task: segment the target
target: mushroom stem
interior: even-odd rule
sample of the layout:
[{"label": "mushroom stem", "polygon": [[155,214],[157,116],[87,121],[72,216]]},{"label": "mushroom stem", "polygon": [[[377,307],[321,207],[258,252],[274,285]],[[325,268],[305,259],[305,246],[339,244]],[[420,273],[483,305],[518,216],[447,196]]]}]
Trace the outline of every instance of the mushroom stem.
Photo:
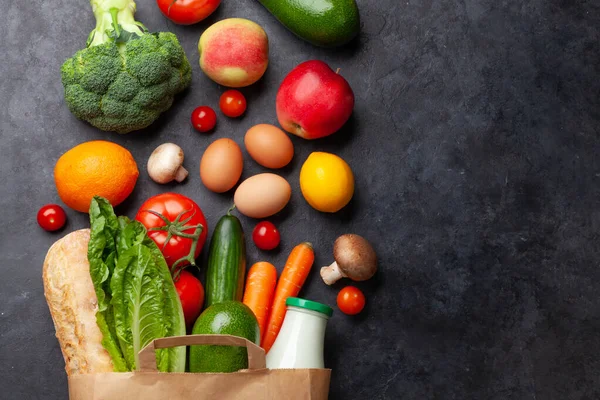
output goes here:
[{"label": "mushroom stem", "polygon": [[182,166],[180,166],[177,170],[175,175],[175,179],[177,182],[181,182],[186,179],[186,178],[188,175],[188,171]]},{"label": "mushroom stem", "polygon": [[338,266],[337,262],[334,262],[328,266],[321,268],[320,273],[323,280],[327,285],[331,285],[340,279],[347,276],[343,272]]}]

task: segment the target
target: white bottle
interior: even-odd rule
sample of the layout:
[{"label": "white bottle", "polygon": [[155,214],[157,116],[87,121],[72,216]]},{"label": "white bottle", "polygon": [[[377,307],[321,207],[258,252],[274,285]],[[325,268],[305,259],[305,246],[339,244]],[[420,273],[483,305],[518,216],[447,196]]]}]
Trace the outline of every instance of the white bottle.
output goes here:
[{"label": "white bottle", "polygon": [[324,368],[323,348],[325,331],[327,322],[333,311],[329,306],[317,302],[291,297],[286,300],[287,311],[280,331],[274,343],[266,357],[266,366],[271,369],[284,368]]}]

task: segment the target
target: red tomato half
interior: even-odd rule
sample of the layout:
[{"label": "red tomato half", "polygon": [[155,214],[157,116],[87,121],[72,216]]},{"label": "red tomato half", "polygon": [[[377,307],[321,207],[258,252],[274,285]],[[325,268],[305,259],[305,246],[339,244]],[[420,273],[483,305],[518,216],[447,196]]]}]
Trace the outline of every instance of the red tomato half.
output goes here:
[{"label": "red tomato half", "polygon": [[215,11],[222,0],[157,0],[157,4],[164,15],[176,24],[187,25],[198,23],[206,18]]},{"label": "red tomato half", "polygon": [[195,265],[195,260],[199,255],[206,240],[208,229],[205,217],[200,208],[194,201],[184,195],[173,193],[164,193],[149,198],[140,208],[135,218],[147,228],[149,237],[156,243],[161,250],[169,267],[175,270],[190,264]]},{"label": "red tomato half", "polygon": [[174,284],[180,298],[185,319],[186,325],[189,329],[193,325],[196,319],[199,315],[203,305],[205,294],[204,289],[200,281],[190,272],[183,270],[178,277],[175,278]]}]

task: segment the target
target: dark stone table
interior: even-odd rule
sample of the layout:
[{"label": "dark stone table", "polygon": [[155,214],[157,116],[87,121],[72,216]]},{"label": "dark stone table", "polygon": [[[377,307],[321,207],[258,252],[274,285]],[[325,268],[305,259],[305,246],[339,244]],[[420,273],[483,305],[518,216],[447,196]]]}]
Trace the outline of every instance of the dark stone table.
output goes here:
[{"label": "dark stone table", "polygon": [[[51,176],[57,157],[76,144],[93,139],[110,139],[130,149],[142,172],[133,195],[116,211],[132,216],[145,198],[169,189],[191,196],[205,209],[211,229],[232,201],[232,196],[212,194],[199,182],[198,165],[203,150],[214,138],[230,137],[242,144],[244,132],[255,123],[275,123],[275,92],[284,75],[299,62],[317,58],[339,68],[355,91],[356,105],[352,119],[342,131],[326,139],[310,142],[294,138],[296,153],[292,166],[281,172],[293,186],[293,198],[285,211],[273,219],[283,234],[281,250],[267,255],[249,245],[249,263],[265,258],[281,268],[290,249],[300,241],[312,240],[317,251],[316,267],[300,295],[334,305],[337,293],[348,281],[329,289],[321,282],[316,269],[331,261],[332,241],[340,234],[353,231],[371,239],[380,257],[380,272],[372,280],[360,284],[369,302],[363,313],[353,318],[336,311],[327,328],[326,365],[332,368],[331,399],[523,399],[568,400],[600,399],[600,2],[588,0],[360,1],[362,33],[356,42],[337,50],[319,49],[294,37],[254,0],[224,1],[218,12],[205,23],[190,27],[176,26],[162,17],[153,1],[139,1],[137,17],[153,31],[168,30],[177,33],[193,66],[193,85],[157,123],[142,132],[122,136],[103,132],[75,119],[65,106],[59,72],[61,63],[83,45],[95,22],[86,1],[7,1],[0,15],[1,84],[0,137],[2,228],[0,239],[0,397],[4,399],[65,399],[68,391],[63,362],[42,290],[41,267],[47,248],[65,233],[88,226],[87,215],[68,210],[68,226],[61,232],[49,235],[36,225],[35,214],[42,204],[59,201]],[[222,89],[200,72],[196,47],[199,36],[212,21],[235,16],[257,20],[269,34],[271,65],[261,82],[244,90],[250,106],[245,117],[235,121],[220,116],[218,130],[209,136],[194,132],[188,120],[193,108],[204,103],[216,107]],[[320,149],[341,155],[354,168],[357,191],[351,204],[339,214],[325,215],[310,208],[299,194],[298,170],[309,153]],[[191,176],[183,185],[158,186],[149,180],[145,163],[153,148],[167,140],[183,146]],[[264,170],[246,156],[244,178]],[[245,232],[250,232],[255,222],[243,217]]]}]

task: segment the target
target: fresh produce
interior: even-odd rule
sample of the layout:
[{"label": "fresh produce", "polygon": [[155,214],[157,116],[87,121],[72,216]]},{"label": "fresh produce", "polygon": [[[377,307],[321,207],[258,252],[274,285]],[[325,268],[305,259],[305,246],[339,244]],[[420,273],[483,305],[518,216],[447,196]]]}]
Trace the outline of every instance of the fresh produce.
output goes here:
[{"label": "fresh produce", "polygon": [[233,140],[226,138],[217,139],[207,147],[201,159],[200,166],[200,174],[203,184],[210,190],[217,193],[222,193],[228,191],[234,187],[239,180],[241,176],[243,168],[243,157],[241,149]]},{"label": "fresh produce", "polygon": [[217,118],[215,111],[211,107],[205,106],[199,106],[192,112],[191,121],[194,128],[198,131],[204,133],[211,131],[215,127]]},{"label": "fresh produce", "polygon": [[361,236],[354,234],[346,234],[337,238],[334,244],[333,253],[335,261],[331,265],[321,268],[320,274],[323,280],[327,285],[331,285],[343,277],[347,277],[355,281],[363,281],[371,278],[377,272],[377,256],[373,248],[369,242]]},{"label": "fresh produce", "polygon": [[330,47],[342,45],[353,39],[358,33],[360,29],[360,22],[358,9],[355,0],[328,0],[308,1],[286,0],[259,0],[261,4],[267,8],[284,26],[299,37],[317,46]]},{"label": "fresh produce", "polygon": [[65,90],[65,100],[71,112],[78,118],[85,121],[102,130],[126,133],[147,127],[157,119],[161,113],[170,108],[176,94],[184,90],[191,82],[191,67],[185,54],[175,35],[169,32],[149,33],[145,27],[134,19],[137,4],[132,0],[90,0],[96,20],[96,27],[89,35],[86,47],[64,62],[61,69],[62,82]]},{"label": "fresh produce", "polygon": [[206,275],[206,306],[209,307],[214,304],[229,300],[242,301],[244,286],[244,280],[246,269],[246,255],[244,235],[239,219],[229,213],[221,217],[216,226],[211,239],[208,258],[208,265]]},{"label": "fresh produce", "polygon": [[221,95],[219,103],[219,106],[224,115],[229,117],[234,118],[241,116],[245,112],[247,105],[246,99],[242,93],[236,90],[228,90]]},{"label": "fresh produce", "polygon": [[294,148],[291,140],[281,129],[269,124],[259,124],[250,128],[246,133],[244,141],[247,150],[251,157],[259,164],[265,167],[275,169],[281,168],[289,164],[293,157],[294,153]]},{"label": "fresh produce", "polygon": [[354,177],[352,171],[347,163],[343,159],[336,155],[323,152],[312,152],[302,166],[300,173],[300,185],[301,191],[306,201],[314,208],[319,211],[333,213],[338,211],[348,204],[352,197],[354,192]]},{"label": "fresh produce", "polygon": [[229,18],[215,23],[205,30],[201,36],[198,45],[198,50],[200,54],[200,67],[209,78],[221,85],[231,87],[243,87],[253,84],[262,77],[267,68],[269,60],[269,42],[265,32],[261,26],[249,20],[240,18]]},{"label": "fresh produce", "polygon": [[147,169],[150,177],[154,181],[161,184],[165,184],[175,180],[178,182],[185,180],[188,175],[188,171],[182,166],[184,159],[184,154],[182,149],[178,145],[171,143],[165,143],[158,146],[153,152],[149,158],[147,165]]},{"label": "fresh produce", "polygon": [[[43,278],[44,294],[51,314],[57,337],[65,362],[65,369],[68,376],[96,373],[111,372],[115,369],[110,355],[104,347],[103,333],[96,322],[96,317],[98,300],[90,274],[90,267],[87,256],[90,233],[90,229],[83,229],[72,232],[55,242],[48,251],[43,264]],[[124,362],[115,366],[125,369]]]},{"label": "fresh produce", "polygon": [[135,219],[143,224],[148,231],[148,236],[158,246],[174,275],[178,274],[180,269],[190,264],[195,266],[195,260],[199,255],[204,245],[208,232],[208,226],[204,215],[200,207],[191,199],[183,195],[175,193],[162,193],[146,200],[138,210]]},{"label": "fresh produce", "polygon": [[218,7],[221,1],[222,0],[157,0],[157,4],[163,15],[176,24],[185,25],[189,25],[197,23],[203,20],[212,14]]},{"label": "fresh produce", "polygon": [[[166,262],[157,246],[147,235],[144,227],[139,221],[131,221],[125,217],[116,217],[110,204],[106,199],[95,197],[92,201],[89,212],[90,216],[91,234],[88,249],[89,270],[97,298],[98,311],[96,315],[98,325],[103,336],[102,344],[111,357],[115,371],[132,371],[139,365],[138,354],[140,350],[155,338],[185,334],[185,321],[180,301],[176,291]],[[161,372],[183,372],[185,368],[185,347],[157,350],[157,366]]]},{"label": "fresh produce", "polygon": [[355,287],[351,286],[347,286],[340,291],[337,297],[337,304],[339,309],[344,313],[348,315],[355,315],[361,312],[364,308],[366,300],[364,295],[361,290]]},{"label": "fresh produce", "polygon": [[65,153],[58,159],[54,169],[54,178],[58,194],[63,202],[69,207],[79,212],[88,212],[92,198],[97,195],[106,198],[114,207],[126,199],[134,189],[139,173],[136,162],[129,151],[117,144],[106,141],[89,141],[76,146]]},{"label": "fresh produce", "polygon": [[305,242],[294,247],[287,260],[276,287],[270,314],[265,332],[262,339],[261,345],[267,353],[273,344],[281,328],[286,312],[286,301],[288,297],[296,297],[305,282],[314,261],[315,257],[312,244]]},{"label": "fresh produce", "polygon": [[268,221],[260,221],[256,226],[253,231],[252,237],[255,244],[259,249],[264,250],[270,250],[274,249],[279,245],[280,241],[280,234],[275,225]]},{"label": "fresh produce", "polygon": [[[193,327],[193,334],[227,334],[245,338],[258,345],[260,341],[259,327],[255,316],[250,308],[238,301],[226,301],[209,307],[200,315]],[[248,368],[248,357],[246,348],[215,345],[203,345],[199,346],[190,346],[189,372],[235,372],[239,370]]]},{"label": "fresh produce", "polygon": [[249,217],[258,219],[268,217],[282,210],[290,200],[291,194],[291,188],[288,182],[283,178],[277,175],[269,173],[263,173],[251,177],[243,181],[236,190],[234,196],[234,202],[237,209],[243,214]]},{"label": "fresh produce", "polygon": [[66,221],[66,213],[60,205],[54,204],[47,204],[40,208],[37,214],[37,221],[40,227],[45,230],[50,232],[59,230],[65,225]]},{"label": "fresh produce", "polygon": [[267,262],[257,262],[250,269],[246,281],[246,286],[243,298],[243,303],[249,307],[253,312],[257,319],[260,331],[260,338],[264,334],[271,307],[272,300],[277,280],[277,272],[274,266]]},{"label": "fresh produce", "polygon": [[301,63],[290,72],[284,79],[279,88],[276,99],[276,109],[279,122],[284,130],[305,139],[316,139],[330,135],[339,130],[348,120],[352,113],[354,105],[354,94],[348,82],[338,73],[333,71],[326,63],[316,60],[312,60]]},{"label": "fresh produce", "polygon": [[204,302],[204,289],[200,281],[191,273],[185,270],[182,270],[178,277],[176,277],[174,282],[176,290],[179,296],[184,315],[185,322],[187,327],[192,327],[200,313]]}]

